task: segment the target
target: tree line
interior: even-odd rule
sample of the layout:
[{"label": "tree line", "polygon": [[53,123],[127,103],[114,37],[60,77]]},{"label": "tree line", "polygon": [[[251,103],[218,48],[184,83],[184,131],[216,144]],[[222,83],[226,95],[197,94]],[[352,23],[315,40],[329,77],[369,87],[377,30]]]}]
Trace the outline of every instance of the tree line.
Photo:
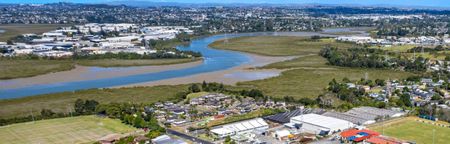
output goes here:
[{"label": "tree line", "polygon": [[370,68],[393,69],[402,69],[406,71],[417,72],[422,72],[427,70],[427,65],[428,60],[420,56],[420,57],[412,59],[403,58],[399,55],[394,53],[383,50],[370,48],[358,48],[340,49],[332,47],[325,47],[320,51],[319,55],[327,59],[328,63],[332,65],[347,67]]}]

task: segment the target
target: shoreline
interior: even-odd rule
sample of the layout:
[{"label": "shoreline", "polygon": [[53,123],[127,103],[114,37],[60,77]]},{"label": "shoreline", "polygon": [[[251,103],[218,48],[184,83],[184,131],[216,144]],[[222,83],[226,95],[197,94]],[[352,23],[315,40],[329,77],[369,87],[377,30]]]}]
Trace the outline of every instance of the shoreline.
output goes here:
[{"label": "shoreline", "polygon": [[284,61],[292,59],[298,56],[277,57],[273,56],[266,56],[250,53],[242,52],[238,52],[249,56],[252,60],[251,62],[235,67],[228,69],[217,71],[198,74],[187,76],[156,81],[117,86],[112,88],[134,87],[145,86],[169,85],[173,85],[195,83],[200,83],[204,81],[209,82],[216,82],[225,84],[230,85],[234,85],[239,82],[256,80],[279,76],[285,69],[256,69],[259,67],[272,63]]},{"label": "shoreline", "polygon": [[60,83],[78,81],[91,80],[108,78],[125,76],[156,72],[192,67],[202,64],[203,60],[196,61],[187,63],[164,65],[144,66],[122,67],[97,67],[76,65],[74,69],[52,73],[45,74],[31,77],[20,78],[5,80],[0,80],[0,90],[5,89],[12,89],[25,87],[35,85],[56,83]]}]

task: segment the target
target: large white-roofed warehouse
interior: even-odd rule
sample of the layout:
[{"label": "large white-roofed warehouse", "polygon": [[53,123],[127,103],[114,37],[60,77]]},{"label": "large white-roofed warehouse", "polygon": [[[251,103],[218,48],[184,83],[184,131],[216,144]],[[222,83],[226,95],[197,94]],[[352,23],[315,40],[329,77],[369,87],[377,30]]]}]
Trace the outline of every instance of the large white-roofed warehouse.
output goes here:
[{"label": "large white-roofed warehouse", "polygon": [[264,131],[268,129],[269,127],[269,125],[261,118],[258,118],[254,119],[243,121],[225,125],[219,128],[212,129],[211,132],[214,135],[219,138],[223,138],[229,136],[234,136],[232,135],[247,133],[255,131]]},{"label": "large white-roofed warehouse", "polygon": [[294,125],[299,128],[304,132],[316,134],[321,135],[328,135],[337,132],[345,130],[351,128],[355,126],[354,124],[348,121],[335,118],[331,117],[324,116],[316,114],[307,114],[298,116],[291,118],[290,125]]}]

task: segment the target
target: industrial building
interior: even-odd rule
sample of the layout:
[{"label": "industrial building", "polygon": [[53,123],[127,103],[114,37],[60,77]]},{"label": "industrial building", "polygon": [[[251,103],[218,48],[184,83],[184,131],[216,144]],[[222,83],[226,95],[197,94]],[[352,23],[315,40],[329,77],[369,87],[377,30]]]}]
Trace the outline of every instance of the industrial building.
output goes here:
[{"label": "industrial building", "polygon": [[255,118],[257,119],[246,120],[248,121],[243,121],[225,125],[219,128],[212,129],[211,132],[214,135],[218,138],[224,138],[228,136],[232,136],[238,134],[242,134],[251,132],[256,131],[266,131],[269,127],[269,125],[261,118]]},{"label": "industrial building", "polygon": [[292,117],[290,123],[286,125],[288,125],[293,126],[302,130],[300,131],[321,135],[328,135],[333,133],[338,132],[351,128],[355,126],[353,123],[348,121],[326,116],[315,114],[304,114],[306,115],[295,116],[297,117]]},{"label": "industrial building", "polygon": [[265,119],[270,121],[283,124],[285,123],[289,123],[290,119],[293,117],[303,114],[313,113],[318,114],[322,114],[326,112],[324,109],[320,109],[316,108],[315,109],[305,108],[300,108],[302,109],[297,109],[290,111],[273,115],[265,117]]},{"label": "industrial building", "polygon": [[334,112],[327,112],[323,114],[325,116],[332,117],[352,122],[352,123],[360,125],[365,125],[375,123],[377,117],[388,117],[392,118],[399,117],[405,115],[405,113],[400,111],[391,110],[372,107],[357,107],[359,108],[354,108],[344,113]]},{"label": "industrial building", "polygon": [[327,112],[323,114],[325,116],[332,117],[344,120],[349,121],[355,124],[361,125],[365,125],[375,123],[376,121],[372,119],[369,119],[352,115],[346,113],[332,112]]}]

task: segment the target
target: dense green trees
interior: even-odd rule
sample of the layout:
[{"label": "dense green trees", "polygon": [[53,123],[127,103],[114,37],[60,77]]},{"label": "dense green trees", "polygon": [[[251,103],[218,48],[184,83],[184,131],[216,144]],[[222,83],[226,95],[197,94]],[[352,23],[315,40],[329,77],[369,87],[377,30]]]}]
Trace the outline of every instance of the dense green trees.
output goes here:
[{"label": "dense green trees", "polygon": [[196,84],[193,84],[188,88],[191,93],[196,93],[201,91],[200,87]]},{"label": "dense green trees", "polygon": [[87,100],[83,101],[82,99],[77,99],[75,102],[74,107],[75,113],[78,115],[85,115],[94,114],[96,107],[99,103],[97,101],[93,100]]},{"label": "dense green trees", "polygon": [[332,65],[348,67],[371,68],[399,69],[403,69],[407,71],[415,71],[413,72],[422,71],[426,71],[427,68],[426,65],[429,60],[422,57],[419,57],[414,59],[410,59],[402,58],[397,54],[382,50],[378,49],[366,48],[359,48],[341,49],[330,47],[326,47],[321,50],[319,54],[328,60],[328,63]]}]

